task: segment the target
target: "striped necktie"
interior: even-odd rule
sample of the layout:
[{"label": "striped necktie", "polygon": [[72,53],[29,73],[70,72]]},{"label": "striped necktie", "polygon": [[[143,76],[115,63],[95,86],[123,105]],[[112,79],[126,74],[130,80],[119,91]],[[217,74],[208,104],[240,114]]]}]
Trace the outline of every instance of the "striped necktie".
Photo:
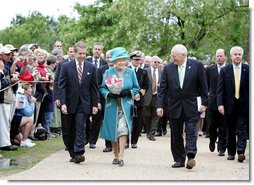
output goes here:
[{"label": "striped necktie", "polygon": [[78,74],[79,82],[81,83],[82,76],[83,72],[82,67],[82,62],[79,62],[78,67]]},{"label": "striped necktie", "polygon": [[157,70],[153,69],[152,83],[152,89],[153,95],[155,93],[157,89],[156,84],[157,79],[156,78],[156,71]]}]

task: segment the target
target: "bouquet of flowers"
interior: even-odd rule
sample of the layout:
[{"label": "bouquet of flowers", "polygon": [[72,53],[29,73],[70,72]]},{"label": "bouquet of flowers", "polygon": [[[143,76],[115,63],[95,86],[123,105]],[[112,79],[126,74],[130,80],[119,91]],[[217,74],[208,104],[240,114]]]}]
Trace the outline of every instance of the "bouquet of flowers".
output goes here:
[{"label": "bouquet of flowers", "polygon": [[123,79],[121,78],[119,78],[115,75],[111,76],[113,77],[108,78],[105,82],[109,90],[114,94],[120,94],[123,84]]}]

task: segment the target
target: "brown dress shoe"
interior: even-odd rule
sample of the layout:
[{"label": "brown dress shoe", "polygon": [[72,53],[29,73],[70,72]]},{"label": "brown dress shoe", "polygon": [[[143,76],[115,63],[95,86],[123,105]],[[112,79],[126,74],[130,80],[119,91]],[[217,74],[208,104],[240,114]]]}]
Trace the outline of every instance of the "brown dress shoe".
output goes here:
[{"label": "brown dress shoe", "polygon": [[238,157],[238,162],[241,162],[242,163],[246,158],[244,154],[239,154]]},{"label": "brown dress shoe", "polygon": [[75,157],[75,159],[74,163],[79,164],[77,163],[84,162],[85,161],[85,157],[83,155],[79,155]]},{"label": "brown dress shoe", "polygon": [[196,163],[194,159],[189,159],[186,166],[187,169],[193,169],[191,168],[195,167]]}]

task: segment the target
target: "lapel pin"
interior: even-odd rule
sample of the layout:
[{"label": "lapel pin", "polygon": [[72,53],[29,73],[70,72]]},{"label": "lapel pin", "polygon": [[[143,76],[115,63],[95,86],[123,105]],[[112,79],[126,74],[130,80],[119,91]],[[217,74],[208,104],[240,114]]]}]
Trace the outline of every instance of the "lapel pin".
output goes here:
[{"label": "lapel pin", "polygon": [[87,72],[87,75],[90,75],[90,72]]},{"label": "lapel pin", "polygon": [[189,66],[189,70],[191,67],[192,66]]}]

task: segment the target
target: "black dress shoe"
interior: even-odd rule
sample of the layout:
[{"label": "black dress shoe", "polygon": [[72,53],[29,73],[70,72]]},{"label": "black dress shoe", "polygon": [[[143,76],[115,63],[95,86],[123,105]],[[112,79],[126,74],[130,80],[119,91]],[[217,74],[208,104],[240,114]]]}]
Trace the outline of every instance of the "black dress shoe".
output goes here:
[{"label": "black dress shoe", "polygon": [[156,141],[155,137],[154,136],[150,136],[148,139],[152,141]]},{"label": "black dress shoe", "polygon": [[83,155],[79,155],[75,157],[74,162],[74,163],[79,164],[80,162],[84,162],[85,161],[85,157]]},{"label": "black dress shoe", "polygon": [[210,140],[209,147],[210,151],[213,152],[214,152],[215,148],[215,142],[211,142]]},{"label": "black dress shoe", "polygon": [[236,158],[232,155],[229,155],[227,158],[227,160],[234,160]]},{"label": "black dress shoe", "polygon": [[71,162],[75,162],[75,158],[72,158],[68,161]]},{"label": "black dress shoe", "polygon": [[0,150],[9,151],[16,151],[18,148],[18,146],[14,145],[8,145],[10,146],[1,147]]},{"label": "black dress shoe", "polygon": [[103,149],[103,152],[111,152],[112,150],[112,148],[106,147],[107,148]]},{"label": "black dress shoe", "polygon": [[90,144],[89,148],[94,149],[96,148],[96,145],[94,144]]},{"label": "black dress shoe", "polygon": [[162,136],[162,133],[161,132],[157,132],[156,131],[155,136]]},{"label": "black dress shoe", "polygon": [[186,165],[184,163],[180,162],[176,162],[170,167],[174,168],[178,168],[183,167]]},{"label": "black dress shoe", "polygon": [[243,162],[246,158],[244,154],[239,154],[238,157],[238,162]]},{"label": "black dress shoe", "polygon": [[189,159],[186,166],[187,169],[193,169],[191,168],[195,167],[196,163],[194,159]]},{"label": "black dress shoe", "polygon": [[131,148],[135,148],[136,149],[137,148],[137,144],[131,144]]},{"label": "black dress shoe", "polygon": [[224,152],[220,150],[218,154],[218,156],[225,156]]}]

